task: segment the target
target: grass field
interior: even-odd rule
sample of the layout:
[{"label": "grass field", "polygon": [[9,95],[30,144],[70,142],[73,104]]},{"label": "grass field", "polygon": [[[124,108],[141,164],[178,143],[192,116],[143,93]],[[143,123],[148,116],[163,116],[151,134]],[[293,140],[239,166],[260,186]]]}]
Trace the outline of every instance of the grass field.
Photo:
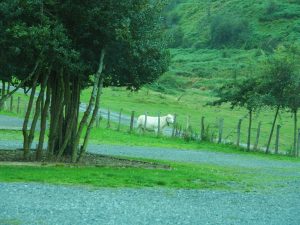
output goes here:
[{"label": "grass field", "polygon": [[[220,107],[216,107],[206,106],[207,103],[216,99],[211,92],[207,90],[194,89],[190,89],[186,91],[180,101],[177,100],[178,95],[170,95],[152,91],[146,88],[144,88],[138,92],[130,92],[121,88],[107,88],[103,90],[102,103],[102,107],[107,108],[117,112],[122,108],[124,113],[129,115],[133,109],[137,115],[143,114],[147,112],[151,115],[157,116],[159,111],[163,115],[170,113],[177,113],[179,122],[185,129],[186,125],[187,117],[190,116],[190,124],[196,132],[200,133],[200,127],[201,117],[204,116],[206,125],[209,125],[210,133],[218,134],[218,121],[224,117],[224,132],[223,136],[229,141],[235,143],[236,139],[236,130],[239,119],[243,118],[242,127],[242,133],[241,142],[246,144],[247,136],[247,128],[248,124],[247,111],[241,108],[232,110],[228,104]],[[280,141],[280,148],[283,152],[290,151],[292,147],[293,138],[293,119],[290,113],[285,111],[281,111],[278,122],[281,126]],[[261,136],[259,144],[261,147],[266,145],[268,136],[270,131],[274,113],[271,109],[266,108],[255,114],[253,123],[252,136],[252,144],[255,140],[258,121],[262,121]],[[91,90],[84,90],[82,97],[83,101],[87,101]],[[275,144],[275,134],[272,143],[273,148]]]}]

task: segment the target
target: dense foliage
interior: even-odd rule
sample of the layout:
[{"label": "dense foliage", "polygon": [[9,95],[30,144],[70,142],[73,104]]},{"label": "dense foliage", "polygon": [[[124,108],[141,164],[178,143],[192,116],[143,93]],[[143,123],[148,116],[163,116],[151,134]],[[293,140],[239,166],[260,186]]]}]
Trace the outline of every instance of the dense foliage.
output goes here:
[{"label": "dense foliage", "polygon": [[[85,151],[89,130],[93,123],[99,106],[102,85],[125,86],[133,90],[139,89],[143,85],[152,82],[168,69],[169,56],[165,46],[161,25],[161,12],[163,5],[161,1],[143,0],[110,1],[90,0],[86,1],[28,0],[5,0],[0,2],[0,46],[2,50],[0,56],[0,79],[3,83],[15,81],[16,88],[28,88],[32,90],[28,107],[23,126],[24,146],[24,156],[27,157],[32,143],[38,118],[41,117],[41,129],[37,153],[37,157],[41,156],[45,134],[47,113],[50,108],[50,127],[47,154],[49,158],[59,157],[65,154],[72,155],[72,162],[76,161]],[[82,119],[79,124],[80,115],[78,111],[80,102],[80,93],[82,89],[91,85],[93,86],[90,102]],[[78,153],[78,147],[82,132],[87,123],[88,129],[83,146]],[[27,127],[33,104],[37,104],[30,131]],[[3,91],[0,103],[4,101],[12,92],[5,94]],[[40,84],[40,91],[37,99],[34,98],[36,89]],[[93,111],[92,119],[88,122],[92,109]]]}]

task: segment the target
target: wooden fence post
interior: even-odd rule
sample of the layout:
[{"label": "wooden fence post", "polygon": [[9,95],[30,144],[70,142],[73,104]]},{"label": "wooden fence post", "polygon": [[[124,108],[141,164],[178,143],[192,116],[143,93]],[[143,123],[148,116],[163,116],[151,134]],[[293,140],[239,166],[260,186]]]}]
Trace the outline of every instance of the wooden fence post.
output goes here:
[{"label": "wooden fence post", "polygon": [[254,148],[254,151],[257,151],[258,147],[259,140],[260,136],[261,126],[261,122],[259,122],[257,130],[257,133],[255,142],[254,146],[253,150]]},{"label": "wooden fence post", "polygon": [[17,114],[21,113],[20,112],[20,106],[21,98],[19,95],[17,105]]},{"label": "wooden fence post", "polygon": [[204,122],[205,118],[206,117],[202,116],[201,121],[201,129],[200,140],[204,140],[205,136],[204,138],[205,134],[205,126]]},{"label": "wooden fence post", "polygon": [[279,125],[277,125],[276,139],[275,146],[275,154],[278,154],[279,149],[279,145],[280,131],[281,126]]},{"label": "wooden fence post", "polygon": [[224,124],[224,120],[222,117],[219,121],[219,133],[218,142],[219,144],[222,143],[223,129]]},{"label": "wooden fence post", "polygon": [[237,128],[237,141],[236,145],[239,147],[240,146],[240,142],[241,130],[242,119],[239,119],[238,125]]},{"label": "wooden fence post", "polygon": [[110,128],[110,109],[108,109],[107,116],[107,127],[105,128]]},{"label": "wooden fence post", "polygon": [[179,125],[177,123],[175,126],[175,137],[178,137],[179,129]]},{"label": "wooden fence post", "polygon": [[161,131],[160,127],[161,128],[160,126],[160,121],[161,123],[160,118],[160,111],[158,114],[158,127],[157,134],[159,137],[160,134],[160,129]]},{"label": "wooden fence post", "polygon": [[190,127],[190,116],[188,114],[186,122],[186,129],[187,131]]},{"label": "wooden fence post", "polygon": [[174,121],[172,131],[172,137],[176,136],[175,135],[176,128],[177,118],[177,114],[174,114]]},{"label": "wooden fence post", "polygon": [[297,151],[296,156],[299,157],[300,145],[300,129],[298,129],[298,133],[297,146]]},{"label": "wooden fence post", "polygon": [[181,137],[183,132],[182,124],[181,126],[180,124],[179,133],[179,137]]},{"label": "wooden fence post", "polygon": [[10,99],[10,112],[13,112],[13,96],[11,96]]},{"label": "wooden fence post", "polygon": [[133,130],[134,118],[135,111],[132,111],[131,115],[130,124],[130,132],[134,131]]},{"label": "wooden fence post", "polygon": [[117,131],[120,131],[121,122],[122,112],[123,109],[121,107],[119,114],[119,118]]},{"label": "wooden fence post", "polygon": [[214,143],[215,132],[214,130],[211,134],[210,141],[212,143]]},{"label": "wooden fence post", "polygon": [[144,133],[146,131],[146,127],[147,123],[148,112],[145,112],[144,128],[143,131]]}]

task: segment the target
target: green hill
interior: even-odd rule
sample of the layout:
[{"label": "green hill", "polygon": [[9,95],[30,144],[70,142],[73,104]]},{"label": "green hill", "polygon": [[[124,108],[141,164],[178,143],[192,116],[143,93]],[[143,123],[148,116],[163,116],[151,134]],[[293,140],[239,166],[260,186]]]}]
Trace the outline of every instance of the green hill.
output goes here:
[{"label": "green hill", "polygon": [[170,71],[163,76],[158,83],[153,86],[158,90],[168,92],[190,88],[200,88],[205,89],[214,87],[218,84],[223,83],[225,79],[240,76],[250,75],[258,72],[261,64],[281,46],[300,45],[300,0],[253,0],[249,1],[241,0],[171,0],[165,11],[165,18],[164,23],[169,39],[169,44],[171,55],[171,62]]}]

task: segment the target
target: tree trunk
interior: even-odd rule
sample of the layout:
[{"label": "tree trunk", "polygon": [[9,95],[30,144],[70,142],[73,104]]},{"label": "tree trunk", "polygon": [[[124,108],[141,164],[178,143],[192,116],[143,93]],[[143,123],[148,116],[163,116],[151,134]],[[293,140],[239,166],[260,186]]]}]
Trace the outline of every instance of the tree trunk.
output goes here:
[{"label": "tree trunk", "polygon": [[44,142],[45,132],[46,132],[47,116],[49,108],[50,103],[51,91],[50,85],[49,84],[47,85],[46,98],[45,102],[43,105],[41,115],[40,133],[38,146],[36,152],[36,160],[40,160],[41,159]]},{"label": "tree trunk", "polygon": [[32,86],[32,88],[30,98],[27,109],[23,124],[22,133],[23,131],[23,139],[24,139],[23,143],[23,147],[24,155],[23,153],[24,159],[28,159],[29,153],[29,144],[28,129],[27,131],[29,119],[32,109],[34,99],[37,83],[39,76],[38,72],[37,74],[36,72]]},{"label": "tree trunk", "polygon": [[248,134],[247,147],[247,151],[250,151],[251,135],[252,123],[252,110],[249,110],[249,119]]},{"label": "tree trunk", "polygon": [[[48,159],[52,159],[54,152],[54,147],[55,149],[57,143],[56,142],[59,134],[58,130],[59,122],[62,111],[64,99],[64,90],[63,73],[63,69],[60,74],[57,78],[52,81],[52,95],[51,104],[50,127],[48,145],[47,155]],[[60,85],[55,84],[58,78]]]},{"label": "tree trunk", "polygon": [[95,76],[95,81],[91,97],[87,108],[81,121],[80,122],[78,130],[76,136],[74,140],[72,152],[72,161],[74,164],[77,160],[78,154],[78,147],[80,139],[83,129],[87,122],[88,118],[89,117],[95,101],[96,99],[99,84],[99,80],[103,70],[104,62],[105,51],[106,50],[102,49],[101,54],[99,66],[98,70]]},{"label": "tree trunk", "polygon": [[8,81],[6,94],[9,94],[10,90],[11,83],[9,82]]},{"label": "tree trunk", "polygon": [[297,111],[299,110],[295,110],[294,113],[294,136],[293,151],[293,155],[296,156],[297,156],[297,129],[298,131],[297,124]]},{"label": "tree trunk", "polygon": [[280,108],[280,106],[277,106],[276,112],[273,122],[270,134],[268,141],[267,147],[266,150],[267,155],[269,152],[271,142],[275,126],[278,115]]},{"label": "tree trunk", "polygon": [[4,103],[6,99],[5,98],[5,82],[6,81],[2,80],[2,88],[1,93],[2,91],[0,101],[0,110],[3,110],[4,108]]},{"label": "tree trunk", "polygon": [[60,136],[59,147],[57,155],[57,160],[61,160],[60,159],[63,154],[71,155],[70,151],[66,153],[65,151],[70,144],[70,140],[72,136],[73,129],[76,118],[76,106],[78,109],[79,105],[77,103],[77,93],[75,81],[73,79],[72,88],[72,97],[71,95],[70,76],[66,75],[64,80],[65,86],[65,98],[64,103],[65,107],[64,110],[65,118],[64,120],[61,116],[61,122],[62,127],[59,128],[60,132]]},{"label": "tree trunk", "polygon": [[44,98],[44,95],[48,79],[49,75],[50,74],[46,74],[46,76],[41,76],[42,78],[41,89],[38,97],[36,101],[36,108],[33,120],[31,126],[30,132],[28,138],[29,144],[29,148],[30,150],[34,137],[34,135],[37,122],[40,115],[41,108],[41,104]]},{"label": "tree trunk", "polygon": [[87,129],[84,140],[82,147],[81,145],[80,153],[78,158],[78,162],[79,162],[84,154],[85,154],[89,138],[90,134],[92,128],[98,113],[100,102],[100,98],[102,93],[103,83],[103,78],[101,78],[100,81],[97,94],[95,106],[93,112],[92,117],[87,128]]},{"label": "tree trunk", "polygon": [[[80,93],[81,95],[80,86],[80,82],[79,78],[75,78],[73,82],[72,101],[72,111],[73,109],[75,114],[74,117],[75,117],[74,122],[74,127],[73,127],[71,136],[70,143],[65,151],[66,151],[67,154],[72,155],[72,152],[74,148],[74,145],[77,133],[78,126],[79,120],[79,116],[80,98]],[[77,147],[78,149],[78,146]]]}]

